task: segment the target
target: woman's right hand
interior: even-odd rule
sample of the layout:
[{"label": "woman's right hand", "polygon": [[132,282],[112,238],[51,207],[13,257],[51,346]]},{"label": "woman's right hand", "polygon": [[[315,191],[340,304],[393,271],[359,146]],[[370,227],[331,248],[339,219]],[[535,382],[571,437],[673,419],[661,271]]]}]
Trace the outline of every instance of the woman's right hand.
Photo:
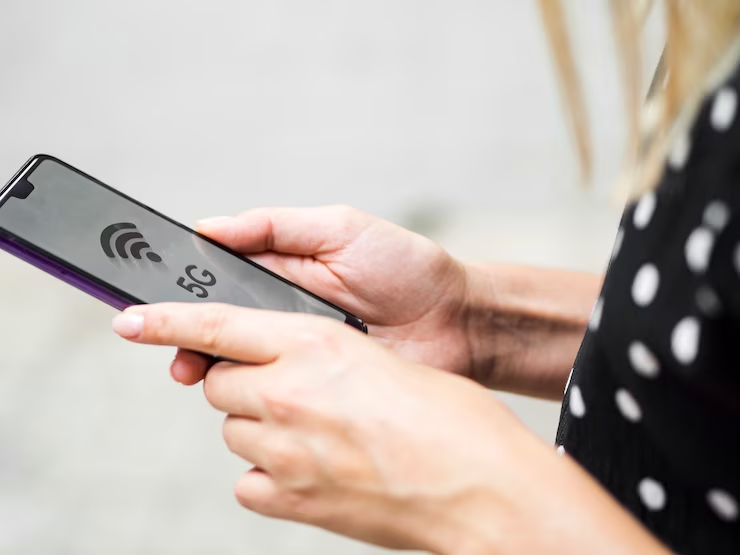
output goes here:
[{"label": "woman's right hand", "polygon": [[469,348],[462,320],[466,293],[466,271],[464,266],[431,240],[366,213],[344,206],[313,208],[263,208],[251,210],[234,217],[208,219],[198,223],[197,230],[204,234],[361,318],[367,323],[371,335],[409,360],[465,375],[470,362]]}]

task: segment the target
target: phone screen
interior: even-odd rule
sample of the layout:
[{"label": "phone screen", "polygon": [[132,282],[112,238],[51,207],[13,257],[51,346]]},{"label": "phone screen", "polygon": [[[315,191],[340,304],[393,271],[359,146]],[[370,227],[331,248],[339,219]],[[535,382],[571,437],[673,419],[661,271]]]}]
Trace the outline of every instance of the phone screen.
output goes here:
[{"label": "phone screen", "polygon": [[213,243],[142,205],[53,159],[40,158],[18,182],[25,180],[32,185],[21,195],[13,195],[11,189],[0,207],[0,228],[43,251],[144,303],[167,302],[219,302],[261,309],[318,314],[345,321],[348,316],[339,309],[276,277],[250,262]]}]

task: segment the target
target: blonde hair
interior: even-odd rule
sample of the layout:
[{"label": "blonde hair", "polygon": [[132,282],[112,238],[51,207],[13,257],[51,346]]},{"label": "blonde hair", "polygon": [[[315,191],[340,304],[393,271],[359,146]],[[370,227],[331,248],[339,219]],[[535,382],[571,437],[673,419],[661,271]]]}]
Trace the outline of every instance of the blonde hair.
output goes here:
[{"label": "blonde hair", "polygon": [[[629,140],[624,179],[620,188],[638,194],[654,186],[661,175],[664,159],[674,136],[685,131],[690,124],[702,98],[732,66],[737,60],[738,48],[736,39],[740,34],[740,0],[661,0],[667,34],[666,46],[647,94],[647,103],[643,99],[642,66],[642,31],[645,21],[657,2],[650,0],[609,0],[615,38],[620,56],[627,113],[629,117]],[[570,117],[575,142],[585,182],[589,180],[592,172],[592,156],[590,134],[583,93],[573,54],[561,0],[538,0],[551,52],[558,71],[563,99]]]}]

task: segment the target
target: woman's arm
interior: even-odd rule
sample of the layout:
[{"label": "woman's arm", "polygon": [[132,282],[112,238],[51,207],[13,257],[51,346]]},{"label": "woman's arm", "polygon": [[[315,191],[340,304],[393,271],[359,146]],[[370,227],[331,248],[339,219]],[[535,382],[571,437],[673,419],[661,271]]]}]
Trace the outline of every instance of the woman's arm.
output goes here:
[{"label": "woman's arm", "polygon": [[490,555],[494,554],[561,555],[669,555],[670,551],[658,541],[577,464],[567,456],[559,457],[531,438],[528,432],[522,432],[510,448],[517,451],[511,463],[519,465],[520,471],[508,473],[502,467],[497,470],[506,473],[506,485],[492,477],[478,488],[468,491],[447,508],[445,521],[439,525],[449,533],[437,536],[438,545],[435,552],[446,555]]},{"label": "woman's arm", "polygon": [[491,265],[481,266],[467,265],[468,286],[464,306],[464,319],[470,348],[470,376],[481,384],[497,389],[551,399],[561,399],[564,387],[585,332],[591,310],[602,286],[603,276],[584,273],[511,265]]}]

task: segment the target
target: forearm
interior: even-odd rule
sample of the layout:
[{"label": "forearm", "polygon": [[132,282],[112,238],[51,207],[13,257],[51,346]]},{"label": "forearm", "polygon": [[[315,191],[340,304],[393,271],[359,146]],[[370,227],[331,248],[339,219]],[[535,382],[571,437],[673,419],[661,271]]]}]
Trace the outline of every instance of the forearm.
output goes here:
[{"label": "forearm", "polygon": [[528,461],[522,461],[522,468],[529,471],[510,476],[505,489],[483,485],[458,498],[447,513],[447,520],[438,527],[445,533],[438,536],[434,552],[443,555],[487,555],[495,553],[501,555],[586,555],[597,553],[604,555],[669,555],[670,551],[652,535],[575,463],[566,457],[553,462],[554,452],[544,453],[541,448],[538,453],[531,453]]},{"label": "forearm", "polygon": [[481,384],[497,389],[552,399],[561,399],[564,386],[585,332],[590,312],[602,286],[603,277],[591,274],[522,266],[494,265],[481,266],[467,265],[468,292],[465,307],[465,319],[472,361],[471,376]]}]

